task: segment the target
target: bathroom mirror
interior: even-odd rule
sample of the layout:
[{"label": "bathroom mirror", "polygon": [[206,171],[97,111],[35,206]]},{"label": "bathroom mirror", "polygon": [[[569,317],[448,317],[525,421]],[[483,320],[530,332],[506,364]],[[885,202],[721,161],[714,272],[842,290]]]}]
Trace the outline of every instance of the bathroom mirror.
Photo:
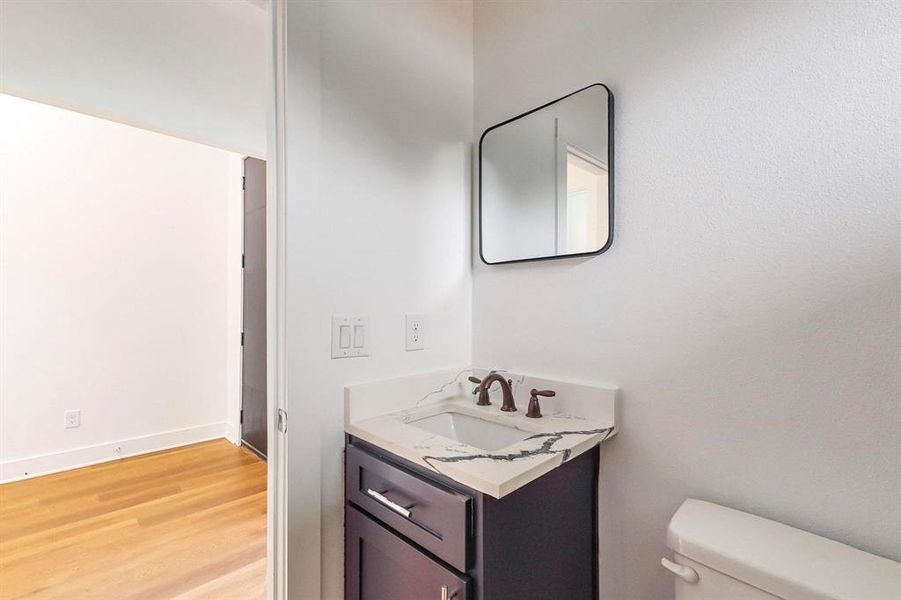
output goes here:
[{"label": "bathroom mirror", "polygon": [[584,88],[487,129],[482,135],[479,146],[479,230],[481,259],[488,264],[495,264],[599,254],[611,247],[613,233],[613,160],[612,146],[613,96],[605,85],[598,83]]}]

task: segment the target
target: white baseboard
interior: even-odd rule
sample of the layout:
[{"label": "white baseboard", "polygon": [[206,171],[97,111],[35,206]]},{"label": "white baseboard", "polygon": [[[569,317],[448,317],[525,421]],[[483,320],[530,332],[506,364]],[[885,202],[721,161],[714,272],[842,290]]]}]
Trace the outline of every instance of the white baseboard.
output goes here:
[{"label": "white baseboard", "polygon": [[227,422],[225,425],[225,435],[226,439],[236,445],[240,445],[241,443],[239,430],[237,425]]},{"label": "white baseboard", "polygon": [[228,437],[230,427],[224,422],[215,423],[132,438],[48,454],[0,462],[0,483],[5,483],[96,464],[123,458],[186,445],[218,438]]}]

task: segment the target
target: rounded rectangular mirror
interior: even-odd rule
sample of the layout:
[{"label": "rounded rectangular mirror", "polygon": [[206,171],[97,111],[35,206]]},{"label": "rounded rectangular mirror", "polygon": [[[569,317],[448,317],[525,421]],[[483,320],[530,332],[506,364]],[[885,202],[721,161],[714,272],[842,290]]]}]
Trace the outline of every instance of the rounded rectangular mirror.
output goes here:
[{"label": "rounded rectangular mirror", "polygon": [[609,248],[613,234],[612,141],[613,97],[608,88],[599,82],[490,128],[482,134],[479,147],[479,175],[480,255],[486,264],[495,264],[552,258],[598,254]]}]

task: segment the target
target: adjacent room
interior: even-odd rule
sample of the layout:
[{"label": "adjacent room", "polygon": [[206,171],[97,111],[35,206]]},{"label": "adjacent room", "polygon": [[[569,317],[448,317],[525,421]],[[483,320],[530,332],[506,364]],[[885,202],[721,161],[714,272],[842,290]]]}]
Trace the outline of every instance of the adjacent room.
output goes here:
[{"label": "adjacent room", "polygon": [[[208,59],[229,60],[229,54],[199,36],[196,26],[178,33],[178,24],[231,26],[256,43],[257,71],[264,72],[263,7],[246,2],[235,7],[112,3],[3,3],[3,84],[0,100],[0,526],[0,598],[115,598],[123,588],[133,597],[265,597],[267,560],[268,414],[266,386],[266,263],[267,175],[264,110],[244,134],[226,118],[240,113],[226,103],[196,104],[219,88],[223,91],[240,82],[215,78]],[[141,70],[164,59],[149,33],[170,32],[171,52],[182,61],[196,60],[192,80],[188,68]],[[207,112],[206,120],[180,117]]]},{"label": "adjacent room", "polygon": [[[260,594],[264,591],[266,514],[265,277],[265,162],[235,153],[7,95],[0,95],[0,193],[2,197],[2,391],[0,445],[2,487],[3,595],[63,586],[67,592],[93,588],[99,578],[132,585],[148,570],[170,563],[169,576],[146,581],[149,590],[179,590],[176,574],[244,558]],[[238,538],[250,543],[228,552],[209,551]],[[59,571],[34,569],[34,562],[67,565]],[[113,576],[108,565],[122,559]]]}]

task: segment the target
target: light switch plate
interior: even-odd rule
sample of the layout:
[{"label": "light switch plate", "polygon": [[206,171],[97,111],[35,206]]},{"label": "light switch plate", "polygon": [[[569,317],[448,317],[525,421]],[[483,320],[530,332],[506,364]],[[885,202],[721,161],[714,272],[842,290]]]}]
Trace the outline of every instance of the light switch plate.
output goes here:
[{"label": "light switch plate", "polygon": [[368,316],[355,315],[334,315],[332,319],[331,359],[369,356],[370,333]]},{"label": "light switch plate", "polygon": [[424,350],[425,346],[424,339],[424,315],[420,314],[406,314],[406,351]]}]

